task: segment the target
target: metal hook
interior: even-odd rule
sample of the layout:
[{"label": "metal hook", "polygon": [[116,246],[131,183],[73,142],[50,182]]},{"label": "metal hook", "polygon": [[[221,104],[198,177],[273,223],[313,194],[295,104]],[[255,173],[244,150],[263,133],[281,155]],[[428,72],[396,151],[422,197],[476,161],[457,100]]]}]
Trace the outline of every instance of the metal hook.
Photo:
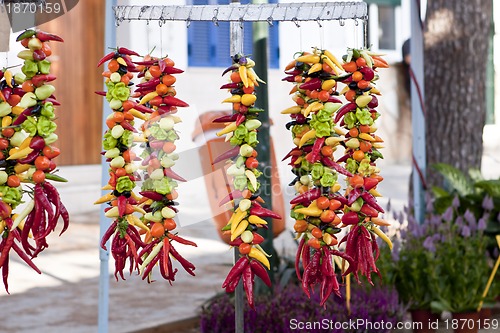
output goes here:
[{"label": "metal hook", "polygon": [[[142,6],[140,12],[138,16],[138,19],[142,19],[141,18],[144,13],[149,7],[150,6]],[[131,9],[129,12],[129,21],[130,19],[130,15]]]},{"label": "metal hook", "polygon": [[243,17],[240,17],[239,20],[240,29],[243,29],[244,27],[244,21]]},{"label": "metal hook", "polygon": [[345,25],[345,21],[342,19],[340,19],[339,22],[340,26],[344,26]]},{"label": "metal hook", "polygon": [[166,21],[163,16],[163,13],[165,9],[165,7],[163,7],[161,13],[158,23],[161,28]]},{"label": "metal hook", "polygon": [[320,28],[322,28],[322,26],[319,16],[318,18],[317,16],[316,21]]},{"label": "metal hook", "polygon": [[215,8],[214,11],[214,15],[212,19],[212,21],[214,24],[214,25],[218,27],[219,26],[218,17],[217,19],[218,13],[218,8]]},{"label": "metal hook", "polygon": [[270,25],[268,26],[272,26],[274,25],[273,22],[273,17],[271,16],[269,16],[266,21],[268,21],[266,22]]},{"label": "metal hook", "polygon": [[357,18],[355,18],[354,21],[355,26],[358,26],[359,24],[359,22]]},{"label": "metal hook", "polygon": [[188,18],[186,20],[186,27],[189,28],[191,24],[191,18],[192,10],[192,6],[188,15]]},{"label": "metal hook", "polygon": [[297,17],[294,17],[290,20],[297,26],[295,27],[300,28],[300,23],[299,25]]}]

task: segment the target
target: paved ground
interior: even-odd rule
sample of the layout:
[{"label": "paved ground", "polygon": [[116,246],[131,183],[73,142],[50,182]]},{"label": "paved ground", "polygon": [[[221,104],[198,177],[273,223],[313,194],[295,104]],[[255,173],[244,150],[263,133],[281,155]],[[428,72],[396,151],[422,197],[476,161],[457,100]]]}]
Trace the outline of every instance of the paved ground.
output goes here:
[{"label": "paved ground", "polygon": [[[0,332],[17,333],[30,332],[49,333],[55,332],[84,333],[97,331],[98,298],[99,290],[99,257],[98,253],[99,231],[99,210],[91,204],[99,196],[100,166],[63,167],[60,173],[70,179],[70,183],[61,185],[60,190],[71,214],[71,226],[63,237],[49,236],[50,247],[35,261],[44,274],[40,276],[13,257],[9,277],[11,296],[0,292],[2,308]],[[181,233],[198,242],[199,248],[179,248],[196,266],[196,278],[180,272],[177,280],[172,287],[160,279],[149,285],[134,275],[118,283],[110,276],[109,309],[109,332],[132,332],[164,323],[192,317],[204,301],[221,290],[220,285],[228,271],[232,256],[226,245],[219,240],[212,223],[204,222],[183,227]],[[405,204],[410,167],[406,165],[384,165],[385,180],[379,190],[391,199],[393,207],[401,208]],[[209,208],[204,202],[199,187],[191,185],[182,189],[181,194],[192,203],[197,203],[196,207],[181,202],[181,208],[188,219],[201,221],[209,217]],[[284,233],[277,239],[276,248],[281,249],[293,246],[289,233]],[[110,271],[114,270],[110,262]]]}]

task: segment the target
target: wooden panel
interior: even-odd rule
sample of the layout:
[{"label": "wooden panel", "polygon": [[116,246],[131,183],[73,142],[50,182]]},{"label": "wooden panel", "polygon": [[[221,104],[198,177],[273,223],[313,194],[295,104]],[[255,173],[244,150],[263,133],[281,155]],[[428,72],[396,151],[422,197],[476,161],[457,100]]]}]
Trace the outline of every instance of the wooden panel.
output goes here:
[{"label": "wooden panel", "polygon": [[57,110],[57,119],[59,140],[57,144],[62,152],[58,160],[58,164],[63,165],[86,164],[100,164],[101,139],[102,135],[101,120],[103,98],[94,94],[95,90],[102,90],[103,82],[101,74],[103,68],[96,68],[96,64],[103,54],[104,42],[104,10],[105,1],[99,0],[79,1],[78,5],[66,14],[39,27],[42,30],[60,35],[65,41],[64,43],[51,42],[53,53],[52,60],[52,71],[58,77],[54,84],[56,91],[55,95],[62,104]]}]

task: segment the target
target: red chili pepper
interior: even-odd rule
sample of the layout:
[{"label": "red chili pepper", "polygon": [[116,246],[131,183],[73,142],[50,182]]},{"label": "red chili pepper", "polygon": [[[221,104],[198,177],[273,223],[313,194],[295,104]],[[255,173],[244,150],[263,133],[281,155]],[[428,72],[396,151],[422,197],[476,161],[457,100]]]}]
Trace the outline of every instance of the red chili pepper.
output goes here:
[{"label": "red chili pepper", "polygon": [[284,78],[282,78],[282,81],[290,82],[294,82],[295,80],[295,75],[291,75],[289,76],[288,76]]},{"label": "red chili pepper", "polygon": [[368,204],[378,211],[382,213],[384,213],[384,209],[379,205],[378,204],[375,198],[375,197],[368,192],[363,192],[361,195],[362,199]]},{"label": "red chili pepper", "polygon": [[163,195],[153,191],[142,191],[138,192],[143,196],[154,201],[159,201],[163,200],[164,196]]},{"label": "red chili pepper", "polygon": [[193,271],[195,268],[195,266],[190,262],[181,256],[176,250],[173,246],[174,245],[170,244],[170,252],[175,259],[179,262],[186,272],[193,276],[195,276],[195,274]]},{"label": "red chili pepper", "polygon": [[242,275],[238,275],[232,280],[231,280],[225,288],[226,293],[230,293],[234,292],[239,283],[241,276]]},{"label": "red chili pepper", "polygon": [[257,232],[253,232],[253,239],[252,244],[256,244],[254,245],[260,244],[264,242],[264,237],[258,233]]},{"label": "red chili pepper", "polygon": [[212,163],[212,165],[216,164],[227,159],[233,158],[239,154],[240,148],[239,146],[236,146],[216,157]]},{"label": "red chili pepper", "polygon": [[161,253],[157,254],[146,267],[143,272],[142,279],[143,280],[147,278],[148,278],[148,282],[150,282],[149,278],[149,274],[160,259],[161,257]]},{"label": "red chili pepper", "polygon": [[305,237],[302,237],[299,243],[296,255],[295,262],[295,267],[296,275],[299,281],[302,281],[302,278],[300,270],[300,260],[302,252],[304,249],[305,241]]},{"label": "red chili pepper", "polygon": [[137,131],[135,127],[130,124],[127,120],[123,120],[120,124],[125,130],[128,130],[136,133]]},{"label": "red chili pepper", "polygon": [[2,266],[1,264],[0,267],[2,267],[2,276],[5,289],[8,294],[10,294],[8,290],[8,282],[9,264],[9,254],[7,253],[6,255],[5,262]]},{"label": "red chili pepper", "polygon": [[46,103],[50,102],[51,103],[55,106],[57,106],[62,105],[54,98],[48,97],[50,98],[45,99],[43,102],[43,104]]},{"label": "red chili pepper", "polygon": [[47,33],[39,30],[37,30],[35,36],[42,42],[49,41],[53,41],[64,42],[64,41],[61,37],[54,34]]},{"label": "red chili pepper", "polygon": [[115,52],[111,52],[100,59],[97,65],[97,67],[99,67],[106,62],[114,58],[115,56]]},{"label": "red chili pepper", "polygon": [[321,137],[316,139],[313,145],[312,151],[306,156],[307,161],[311,162],[309,163],[314,163],[320,160],[320,153],[321,149],[324,144],[325,140],[325,137]]},{"label": "red chili pepper", "polygon": [[244,114],[238,113],[237,112],[236,121],[236,126],[238,126],[242,124],[246,119],[246,116]]},{"label": "red chili pepper", "polygon": [[100,247],[106,251],[107,251],[106,243],[114,233],[117,225],[117,221],[115,220],[108,228],[104,234],[101,240]]},{"label": "red chili pepper", "polygon": [[321,88],[322,80],[318,78],[312,78],[312,79],[306,82],[301,84],[299,87],[299,89],[306,90],[316,90]]},{"label": "red chili pepper", "polygon": [[314,188],[304,193],[299,195],[290,201],[290,204],[307,204],[315,200],[321,196],[322,192],[321,188]]},{"label": "red chili pepper", "polygon": [[294,148],[289,152],[288,152],[284,158],[281,160],[283,161],[292,156],[298,156],[302,155],[303,152],[302,151],[300,148]]},{"label": "red chili pepper", "polygon": [[357,107],[356,103],[352,102],[342,106],[339,110],[337,110],[334,120],[335,123],[338,123],[344,115],[348,113],[349,112],[355,111]]},{"label": "red chili pepper", "polygon": [[182,182],[186,182],[187,180],[182,177],[169,168],[164,168],[164,174],[165,176]]},{"label": "red chili pepper", "polygon": [[183,73],[184,71],[180,69],[179,69],[171,66],[167,66],[163,72],[163,73],[168,74],[176,74]]},{"label": "red chili pepper", "polygon": [[368,191],[373,188],[377,186],[378,185],[378,181],[376,178],[368,177],[364,177],[364,187],[366,191]]},{"label": "red chili pepper", "polygon": [[246,295],[249,306],[254,310],[255,310],[254,299],[253,291],[254,279],[254,275],[252,269],[250,265],[247,265],[244,270],[242,275],[243,281],[243,285]]},{"label": "red chili pepper", "polygon": [[357,213],[352,211],[349,211],[342,216],[341,220],[344,225],[354,225],[358,223],[359,223],[359,217]]},{"label": "red chili pepper", "polygon": [[196,247],[197,247],[197,244],[191,241],[185,239],[177,235],[170,233],[168,235],[169,238],[178,242],[185,245],[190,245]]},{"label": "red chili pepper", "polygon": [[124,47],[119,47],[118,49],[118,53],[126,55],[128,55],[141,56],[136,52],[131,50]]},{"label": "red chili pepper", "polygon": [[230,82],[232,83],[228,83],[221,86],[220,89],[232,89],[239,88],[240,84],[235,82]]},{"label": "red chili pepper", "polygon": [[363,204],[360,210],[360,212],[366,215],[366,216],[373,217],[377,217],[379,212],[368,204],[364,203],[366,204]]},{"label": "red chili pepper", "polygon": [[173,96],[166,96],[164,97],[163,98],[163,103],[169,106],[183,107],[187,107],[190,105],[185,102]]},{"label": "red chili pepper", "polygon": [[231,122],[235,121],[238,115],[237,113],[230,115],[222,116],[213,120],[212,122],[215,123],[222,123]]},{"label": "red chili pepper", "polygon": [[242,197],[242,192],[238,190],[234,190],[227,195],[219,202],[219,206],[221,206],[227,203],[232,200],[237,199]]},{"label": "red chili pepper", "polygon": [[101,96],[106,96],[107,92],[105,91],[95,91],[94,93]]},{"label": "red chili pepper", "polygon": [[275,219],[281,219],[280,215],[268,209],[262,207],[261,205],[254,201],[251,208],[250,209],[250,213],[251,215],[255,215],[259,217],[267,217]]},{"label": "red chili pepper", "polygon": [[340,173],[349,177],[350,177],[354,176],[352,174],[337,163],[332,160],[328,157],[323,157],[321,160],[321,161],[323,165],[331,168]]},{"label": "red chili pepper", "polygon": [[136,103],[135,103],[133,108],[138,111],[144,113],[152,113],[155,112],[151,109],[143,105]]},{"label": "red chili pepper", "polygon": [[169,275],[168,261],[170,260],[169,256],[170,250],[170,242],[168,238],[164,238],[163,241],[163,248],[162,246],[163,254],[163,259],[160,265],[163,266],[163,270],[165,271],[165,275]]},{"label": "red chili pepper", "polygon": [[22,124],[27,118],[27,117],[31,115],[33,110],[36,110],[34,109],[38,107],[36,106],[32,107],[27,108],[20,113],[16,119],[12,122],[12,126],[18,126]]},{"label": "red chili pepper", "polygon": [[349,193],[347,201],[347,205],[350,206],[360,197],[362,192],[361,188],[354,188],[356,189],[352,189]]},{"label": "red chili pepper", "polygon": [[228,67],[223,71],[222,76],[223,76],[230,71],[235,70],[239,68],[240,67],[235,64],[232,65]]},{"label": "red chili pepper", "polygon": [[235,280],[235,279],[239,280],[239,278],[242,274],[245,268],[245,267],[249,265],[249,260],[247,256],[244,256],[239,258],[229,272],[227,276],[222,285],[222,288],[226,288],[230,282]]},{"label": "red chili pepper", "polygon": [[161,83],[160,79],[158,78],[154,78],[148,81],[137,84],[137,87],[144,87],[153,88],[153,90],[156,86],[157,85]]},{"label": "red chili pepper", "polygon": [[255,260],[251,260],[250,262],[250,266],[253,272],[256,275],[269,287],[271,287],[271,281],[267,271],[265,268],[259,261]]},{"label": "red chili pepper", "polygon": [[7,238],[4,239],[3,243],[3,247],[1,252],[0,261],[0,267],[1,267],[6,263],[4,262],[8,262],[8,254],[12,245],[14,241],[14,233],[10,232],[8,232]]},{"label": "red chili pepper", "polygon": [[37,74],[39,75],[35,75],[31,80],[34,86],[38,87],[45,83],[45,82],[49,82],[55,80],[57,77],[54,75],[50,74],[44,75],[46,74]]},{"label": "red chili pepper", "polygon": [[124,216],[126,211],[127,199],[124,195],[121,195],[117,197],[117,205],[120,218]]}]

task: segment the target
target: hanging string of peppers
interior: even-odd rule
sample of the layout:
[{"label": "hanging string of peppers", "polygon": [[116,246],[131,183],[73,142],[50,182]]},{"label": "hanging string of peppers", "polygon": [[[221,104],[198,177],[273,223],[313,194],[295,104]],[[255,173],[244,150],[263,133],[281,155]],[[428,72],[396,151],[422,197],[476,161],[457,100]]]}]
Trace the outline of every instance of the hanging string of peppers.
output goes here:
[{"label": "hanging string of peppers", "polygon": [[[286,67],[284,81],[295,82],[291,92],[292,98],[297,105],[284,110],[281,114],[290,114],[292,121],[285,126],[292,131],[293,142],[296,146],[283,159],[291,158],[292,171],[296,177],[292,183],[298,195],[290,203],[292,204],[291,217],[296,220],[294,227],[300,240],[295,263],[296,273],[306,294],[310,297],[310,288],[314,289],[315,284],[320,284],[320,304],[324,305],[332,292],[340,296],[339,287],[333,264],[333,256],[339,256],[352,263],[352,257],[338,251],[335,247],[338,243],[336,234],[342,231],[339,227],[341,220],[339,216],[346,201],[339,192],[341,185],[337,182],[339,174],[350,176],[353,175],[334,161],[333,154],[342,141],[341,130],[334,125],[333,115],[342,105],[340,100],[334,96],[337,84],[335,79],[341,69],[341,64],[329,51],[314,49],[312,53],[302,52]],[[300,267],[301,258],[303,271]]]},{"label": "hanging string of peppers", "polygon": [[[60,154],[59,149],[52,144],[57,141],[54,106],[60,105],[53,96],[55,89],[53,85],[47,83],[57,78],[49,73],[51,62],[47,59],[52,53],[49,43],[51,41],[63,42],[61,37],[38,30],[25,30],[16,40],[27,49],[19,52],[18,57],[24,60],[21,72],[13,76],[11,71],[0,71],[0,113],[2,128],[0,142],[0,227],[2,239],[0,243],[0,264],[5,288],[8,293],[9,252],[12,248],[30,267],[40,274],[41,272],[31,260],[49,246],[46,237],[56,229],[58,220],[62,216],[63,224],[60,234],[65,232],[69,224],[69,214],[61,200],[58,191],[49,181],[67,181],[55,173],[56,165],[53,159]],[[22,202],[23,192],[31,198],[20,213],[12,213]],[[29,183],[35,186],[26,188],[21,187],[21,183]]]},{"label": "hanging string of peppers", "polygon": [[336,113],[334,121],[345,129],[345,155],[336,162],[344,163],[345,167],[352,175],[346,178],[346,202],[343,208],[342,224],[349,227],[349,231],[341,242],[346,242],[345,253],[354,259],[344,274],[346,275],[352,272],[359,283],[358,272],[367,277],[368,281],[372,284],[371,277],[372,271],[380,275],[376,262],[379,255],[379,251],[375,235],[380,236],[392,249],[392,244],[389,239],[377,226],[389,224],[377,216],[384,211],[375,199],[380,195],[375,187],[384,179],[379,175],[380,170],[376,165],[376,160],[383,157],[378,149],[383,148],[382,139],[374,134],[377,129],[375,122],[380,114],[374,109],[379,105],[376,95],[381,93],[375,87],[375,82],[378,78],[377,68],[388,68],[387,62],[378,55],[366,49],[348,49],[347,55],[343,57],[344,62],[342,66],[346,73],[339,81],[347,85],[341,92],[347,101]]},{"label": "hanging string of peppers", "polygon": [[143,222],[150,229],[146,232],[145,241],[146,245],[139,254],[141,258],[140,273],[143,279],[147,278],[151,282],[151,272],[154,266],[159,262],[159,269],[162,277],[172,283],[178,270],[173,268],[171,256],[176,259],[187,272],[194,276],[195,266],[180,255],[173,245],[174,241],[186,245],[197,246],[194,242],[181,238],[175,231],[177,226],[174,219],[178,211],[176,202],[178,181],[185,182],[186,180],[172,170],[178,157],[175,142],[179,137],[174,125],[182,121],[179,116],[175,116],[178,107],[186,107],[190,105],[175,97],[176,93],[174,86],[176,79],[175,74],[183,73],[183,70],[176,68],[173,60],[167,57],[157,58],[148,55],[140,62],[136,62],[140,71],[139,75],[143,80],[135,91],[140,101],[139,105],[143,105],[152,111],[144,119],[142,130],[145,141],[142,147],[142,166],[145,170],[141,194],[145,198],[144,207],[146,213],[143,217]]},{"label": "hanging string of peppers", "polygon": [[224,84],[220,89],[228,89],[232,96],[224,100],[223,103],[232,103],[233,114],[215,119],[214,122],[221,123],[226,123],[226,127],[217,133],[217,136],[226,135],[226,140],[234,147],[214,160],[213,164],[228,159],[229,166],[226,171],[228,176],[232,177],[232,190],[220,203],[220,206],[232,202],[234,211],[228,223],[222,230],[230,233],[230,245],[239,248],[240,257],[228,274],[222,285],[226,292],[233,292],[242,278],[243,284],[249,306],[254,309],[253,291],[254,277],[256,274],[266,285],[271,286],[270,278],[265,268],[270,269],[270,265],[267,254],[260,245],[264,240],[262,236],[257,233],[258,228],[267,227],[267,222],[262,218],[268,218],[282,219],[279,215],[261,206],[263,202],[258,193],[260,185],[257,178],[263,173],[258,170],[257,153],[255,149],[258,143],[257,134],[258,128],[263,124],[257,119],[259,112],[265,111],[254,106],[257,97],[253,89],[261,82],[253,68],[255,64],[253,60],[246,56],[238,54],[231,57],[233,64],[225,70],[222,75],[230,72],[230,83]]},{"label": "hanging string of peppers", "polygon": [[101,242],[101,247],[106,250],[106,243],[112,236],[111,247],[111,253],[115,261],[115,277],[118,281],[118,276],[125,280],[123,273],[128,258],[130,265],[130,272],[139,268],[140,258],[137,250],[145,246],[136,227],[148,229],[134,213],[147,214],[140,206],[141,198],[133,191],[140,177],[134,164],[136,158],[132,148],[134,144],[134,135],[137,131],[134,127],[135,117],[141,118],[140,112],[149,112],[147,110],[137,107],[137,103],[130,99],[131,91],[131,80],[137,70],[130,56],[138,56],[137,52],[121,47],[103,57],[98,63],[98,67],[109,61],[107,65],[108,70],[103,72],[108,92],[96,92],[99,94],[105,96],[112,111],[106,120],[107,129],[104,134],[103,141],[104,156],[109,164],[109,171],[110,179],[103,189],[112,191],[99,199],[94,204],[106,204],[110,205],[105,210],[105,216],[114,220],[103,236]]}]

